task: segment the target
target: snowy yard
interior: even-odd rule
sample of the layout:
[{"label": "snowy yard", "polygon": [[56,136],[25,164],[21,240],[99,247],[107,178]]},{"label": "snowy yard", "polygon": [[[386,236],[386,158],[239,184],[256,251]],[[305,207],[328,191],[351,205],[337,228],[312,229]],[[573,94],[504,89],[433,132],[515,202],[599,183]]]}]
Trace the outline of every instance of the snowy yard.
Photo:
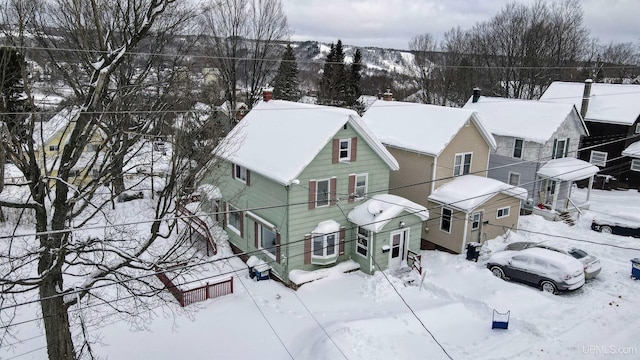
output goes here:
[{"label": "snowy yard", "polygon": [[[219,264],[218,271],[235,273],[234,294],[189,306],[185,312],[179,306],[158,308],[158,313],[149,321],[124,321],[104,313],[98,342],[93,345],[93,351],[100,357],[111,359],[291,359],[447,359],[445,352],[453,359],[593,359],[600,358],[633,359],[640,357],[640,316],[640,281],[631,280],[631,258],[640,257],[640,239],[601,234],[590,230],[590,220],[598,212],[611,212],[623,209],[640,211],[640,193],[633,191],[620,192],[594,191],[591,210],[586,212],[574,227],[545,221],[534,215],[521,218],[520,231],[488,242],[478,263],[466,261],[464,257],[433,251],[422,251],[426,274],[423,283],[419,277],[411,284],[379,272],[374,277],[358,272],[346,274],[339,273],[303,286],[295,292],[274,281],[255,282],[247,276],[246,266],[237,257]],[[541,241],[554,238],[543,234],[554,234],[600,258],[603,268],[600,274],[576,292],[555,296],[531,287],[498,279],[485,267],[486,251],[498,251],[511,241]],[[23,342],[0,349],[0,359],[46,359],[45,341],[42,329],[31,322],[16,327],[18,337]],[[491,330],[492,310],[512,312],[508,330]],[[33,318],[38,312],[38,306],[22,307],[17,321]]]}]

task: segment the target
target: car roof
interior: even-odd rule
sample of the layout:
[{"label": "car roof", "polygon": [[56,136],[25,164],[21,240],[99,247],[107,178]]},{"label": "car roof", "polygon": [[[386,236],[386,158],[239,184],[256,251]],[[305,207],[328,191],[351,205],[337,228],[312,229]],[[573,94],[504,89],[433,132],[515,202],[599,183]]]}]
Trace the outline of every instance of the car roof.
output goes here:
[{"label": "car roof", "polygon": [[[537,258],[543,258],[555,264],[567,264],[572,262],[570,261],[577,261],[576,259],[570,256],[554,251],[542,248],[536,247],[524,249],[518,253],[530,255]],[[514,256],[518,256],[515,253]]]}]

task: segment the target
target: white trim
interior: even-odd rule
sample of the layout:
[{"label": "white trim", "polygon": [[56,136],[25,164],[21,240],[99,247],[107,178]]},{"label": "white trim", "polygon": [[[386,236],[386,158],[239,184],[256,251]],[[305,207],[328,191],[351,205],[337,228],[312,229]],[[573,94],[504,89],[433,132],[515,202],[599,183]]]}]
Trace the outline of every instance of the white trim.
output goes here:
[{"label": "white trim", "polygon": [[[390,266],[393,252],[393,239],[394,235],[400,234],[400,238],[401,240],[399,252],[400,262],[400,266],[401,268],[404,261],[406,264],[410,240],[410,228],[406,227],[390,232],[389,243],[390,248],[388,261],[387,266],[390,270]],[[402,237],[403,234],[405,234],[404,239]]]},{"label": "white trim", "polygon": [[[371,243],[371,237],[373,233],[373,232],[366,229],[362,227],[358,226],[356,230],[356,243],[355,252],[359,255],[365,258],[367,258],[369,254],[369,247]],[[365,249],[366,253],[367,254],[363,254],[358,251],[360,249],[364,247],[360,246],[360,245],[359,241],[361,238],[365,239],[367,241],[367,245]],[[368,233],[368,236],[362,236],[358,230],[362,229]]]},{"label": "white trim", "polygon": [[632,159],[630,168],[632,171],[636,171],[640,172],[640,159]]},{"label": "white trim", "polygon": [[[441,214],[439,227],[440,231],[450,234],[451,234],[452,225],[453,219],[453,209],[443,206],[441,208]],[[449,211],[450,211],[449,220],[449,229],[447,230],[443,230],[443,226],[444,214],[443,214],[445,209]]]},{"label": "white trim", "polygon": [[[234,169],[233,167],[234,174],[234,178],[240,182],[244,184],[247,184],[247,180],[248,170],[246,167],[233,163]],[[244,180],[240,175],[239,177],[238,175],[238,171],[235,170],[239,169],[239,172],[241,176],[242,173],[243,168],[244,170]]]},{"label": "white trim", "polygon": [[[264,225],[258,222],[257,221],[258,227],[258,240],[257,238],[258,245],[258,249],[260,249],[263,253],[267,255],[274,260],[276,259],[276,255],[270,252],[263,246],[262,241],[262,229],[266,229],[270,231],[275,234],[276,238],[273,240],[277,240],[277,238],[278,234],[276,229],[274,228],[269,229],[268,226],[262,226]],[[277,250],[277,242],[274,246],[274,252],[278,251]]]},{"label": "white trim", "polygon": [[[360,173],[358,174],[354,174],[355,176],[354,189],[354,200],[357,200],[355,201],[366,199],[368,195],[368,184],[369,186],[368,177],[368,173]],[[357,195],[358,182],[358,178],[360,176],[365,176],[364,195],[359,197]]]},{"label": "white trim", "polygon": [[[316,187],[315,192],[315,208],[327,207],[330,206],[331,202],[330,193],[331,195],[331,178],[325,178],[327,179],[323,179],[315,180]],[[318,193],[319,187],[319,182],[323,182],[326,181],[327,183],[327,195],[326,193],[327,199],[327,204],[319,205],[318,204],[318,197],[319,191]]]},{"label": "white trim", "polygon": [[[344,139],[339,139],[338,144],[338,161],[341,162],[350,162],[351,158],[352,148],[352,143],[351,138],[348,138]],[[347,144],[347,148],[343,150],[340,145],[344,142],[348,143]],[[340,156],[342,151],[346,151],[346,156],[344,157]]]},{"label": "white trim", "polygon": [[638,123],[636,123],[635,132],[635,134],[640,134],[640,122]]},{"label": "white trim", "polygon": [[[510,216],[510,206],[505,206],[507,207],[498,208],[496,211],[496,219],[498,219],[505,218]],[[501,211],[502,211],[502,215],[499,215]],[[505,209],[506,211],[506,216],[505,213]]]},{"label": "white trim", "polygon": [[[607,152],[592,150],[590,154],[590,156],[589,163],[601,167],[605,167],[607,162],[608,154]],[[598,159],[594,159],[594,155],[598,156],[603,157],[603,160]]]},{"label": "white trim", "polygon": [[[239,236],[241,236],[241,229],[237,229],[236,227],[231,224],[231,214],[232,212],[237,213],[235,212],[240,213],[240,217],[242,217],[241,211],[238,210],[240,209],[236,207],[229,203],[227,203],[226,206],[227,207],[226,212],[226,227],[235,233]],[[231,208],[233,208],[236,210],[231,210]],[[242,220],[240,220],[240,221],[242,225]]]},{"label": "white trim", "polygon": [[[520,186],[521,174],[517,172],[514,172],[510,171],[508,175],[507,181],[506,183],[512,186]],[[513,175],[517,175],[518,179],[518,183],[516,184],[511,184],[511,176]]]},{"label": "white trim", "polygon": [[[524,154],[524,150],[525,140],[521,138],[514,138],[514,140],[511,158],[522,159]],[[516,146],[518,140],[520,140],[522,143],[520,150],[520,155],[519,157],[515,156]]]},{"label": "white trim", "polygon": [[[468,174],[472,173],[471,172],[473,161],[473,152],[465,152],[461,153],[456,153],[454,156],[453,176],[460,176]],[[467,155],[470,155],[469,168],[469,172],[465,174],[464,170],[465,162],[464,162]],[[460,172],[458,175],[456,172],[456,160],[459,156],[461,157],[460,168]]]},{"label": "white trim", "polygon": [[250,211],[245,211],[245,215],[266,226],[267,227],[271,228],[272,231],[277,232],[277,227],[263,218],[254,213]]}]

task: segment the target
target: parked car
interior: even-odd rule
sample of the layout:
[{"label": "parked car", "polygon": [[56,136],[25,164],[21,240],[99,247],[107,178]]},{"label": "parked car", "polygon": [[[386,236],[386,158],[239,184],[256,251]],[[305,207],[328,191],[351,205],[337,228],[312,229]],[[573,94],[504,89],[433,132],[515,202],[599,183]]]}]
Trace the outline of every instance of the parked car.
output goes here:
[{"label": "parked car", "polygon": [[546,241],[544,242],[515,242],[508,244],[505,248],[505,250],[513,250],[515,251],[533,247],[543,248],[565,254],[573,257],[581,262],[583,266],[586,280],[592,279],[599,274],[602,268],[599,259],[583,250],[570,245],[555,241]]},{"label": "parked car", "polygon": [[119,202],[125,202],[137,199],[141,199],[145,197],[142,191],[134,191],[128,190],[123,192],[118,195],[117,200]]},{"label": "parked car", "polygon": [[495,276],[504,279],[509,279],[539,287],[543,291],[556,294],[561,291],[575,290],[583,286],[585,282],[585,278],[582,263],[570,256],[557,252],[540,248],[534,247],[516,251],[509,250],[493,253],[488,260],[487,266]]},{"label": "parked car", "polygon": [[592,230],[604,233],[626,236],[640,237],[640,216],[636,214],[617,212],[619,213],[605,214],[600,214],[593,218],[591,226]]}]

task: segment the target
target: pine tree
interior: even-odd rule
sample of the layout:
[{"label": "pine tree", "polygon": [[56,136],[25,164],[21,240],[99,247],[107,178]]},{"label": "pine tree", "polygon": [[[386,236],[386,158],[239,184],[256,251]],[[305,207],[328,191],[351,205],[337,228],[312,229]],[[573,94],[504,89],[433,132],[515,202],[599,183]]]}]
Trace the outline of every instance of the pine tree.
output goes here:
[{"label": "pine tree", "polygon": [[331,47],[325,63],[320,85],[319,99],[319,103],[328,105],[341,106],[345,105],[345,101],[347,92],[347,75],[344,62],[344,54],[341,40],[338,40],[336,44],[331,44]]},{"label": "pine tree", "polygon": [[295,55],[292,47],[288,44],[284,53],[277,73],[274,79],[274,85],[273,94],[275,99],[279,99],[293,101],[298,101],[300,97],[298,74],[298,69]]},{"label": "pine tree", "polygon": [[360,50],[361,49],[357,49],[354,55],[353,62],[350,67],[350,71],[348,81],[348,93],[346,101],[347,105],[352,106],[356,105],[356,103],[361,94],[361,90],[360,86],[362,65],[362,54]]}]

